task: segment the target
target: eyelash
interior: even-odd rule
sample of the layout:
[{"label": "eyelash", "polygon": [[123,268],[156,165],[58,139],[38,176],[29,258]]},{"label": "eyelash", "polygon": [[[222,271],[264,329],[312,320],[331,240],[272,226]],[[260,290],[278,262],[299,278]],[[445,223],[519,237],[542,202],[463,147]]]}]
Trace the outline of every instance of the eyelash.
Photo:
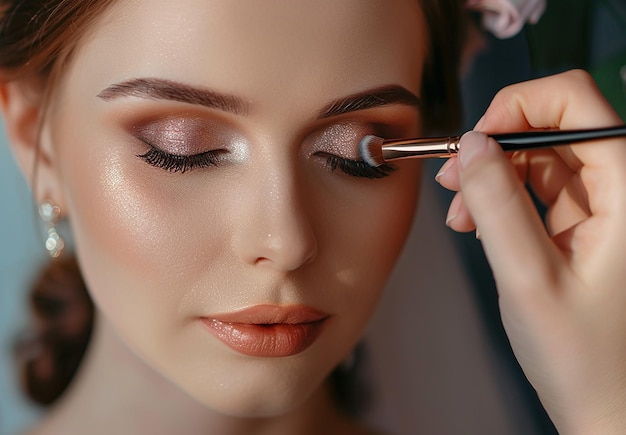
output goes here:
[{"label": "eyelash", "polygon": [[[150,165],[174,173],[184,173],[196,169],[219,166],[218,151],[209,151],[202,153],[189,156],[174,155],[163,151],[151,146],[151,148],[145,153],[137,156]],[[395,171],[396,167],[388,164],[384,164],[378,167],[372,167],[363,161],[353,160],[344,158],[329,154],[326,154],[326,162],[332,171],[339,170],[346,174],[357,178],[378,179],[386,177]]]},{"label": "eyelash", "polygon": [[361,160],[354,160],[343,158],[333,155],[328,154],[326,157],[326,161],[332,171],[338,169],[348,175],[359,178],[376,179],[387,177],[397,169],[395,166],[386,163],[377,167],[373,167]]},{"label": "eyelash", "polygon": [[136,156],[142,159],[147,163],[151,165],[173,173],[176,172],[184,173],[196,169],[200,169],[219,165],[218,151],[209,151],[189,156],[184,156],[167,153],[152,146],[146,153]]}]

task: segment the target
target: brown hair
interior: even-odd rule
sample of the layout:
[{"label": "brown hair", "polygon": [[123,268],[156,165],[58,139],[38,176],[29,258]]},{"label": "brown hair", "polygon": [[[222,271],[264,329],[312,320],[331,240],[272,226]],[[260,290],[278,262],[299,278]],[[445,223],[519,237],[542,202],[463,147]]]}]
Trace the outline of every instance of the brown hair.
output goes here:
[{"label": "brown hair", "polygon": [[422,80],[421,98],[423,103],[422,120],[427,132],[454,133],[461,127],[462,113],[459,78],[461,59],[467,29],[468,17],[463,0],[420,0],[425,17],[429,38],[429,48]]},{"label": "brown hair", "polygon": [[48,75],[52,68],[68,58],[83,34],[89,29],[89,25],[114,1],[110,0],[0,0],[0,71],[3,79],[17,79],[32,75]]},{"label": "brown hair", "polygon": [[[28,343],[18,346],[25,358],[23,372],[25,389],[31,398],[40,404],[51,404],[61,395],[73,377],[88,343],[93,321],[93,308],[75,260],[53,260],[37,281],[31,296],[31,307],[37,321],[36,337]],[[115,0],[0,0],[0,81],[19,80],[29,77],[43,77],[47,94],[54,85],[55,77],[70,58],[79,40],[89,29],[91,25]],[[456,130],[461,121],[458,73],[466,21],[462,0],[420,0],[426,19],[430,44],[422,82],[423,120],[427,131],[450,132]],[[76,316],[78,320],[69,321],[69,316]]]},{"label": "brown hair", "polygon": [[32,338],[22,340],[18,343],[16,351],[23,361],[23,385],[30,398],[40,404],[50,404],[60,396],[69,384],[78,368],[88,344],[92,329],[94,312],[93,305],[74,257],[54,259],[49,268],[45,268],[35,282],[29,300],[30,309],[34,316],[35,328]]}]

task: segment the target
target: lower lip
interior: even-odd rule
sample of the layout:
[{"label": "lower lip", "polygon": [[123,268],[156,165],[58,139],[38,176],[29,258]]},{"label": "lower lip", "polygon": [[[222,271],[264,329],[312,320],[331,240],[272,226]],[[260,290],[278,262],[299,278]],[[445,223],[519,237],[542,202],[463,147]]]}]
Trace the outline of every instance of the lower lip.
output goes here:
[{"label": "lower lip", "polygon": [[324,319],[315,322],[294,324],[280,323],[266,325],[247,323],[237,323],[223,322],[215,319],[203,318],[203,322],[215,336],[232,349],[244,355],[255,357],[283,357],[295,355],[304,351],[317,339],[323,327]]}]

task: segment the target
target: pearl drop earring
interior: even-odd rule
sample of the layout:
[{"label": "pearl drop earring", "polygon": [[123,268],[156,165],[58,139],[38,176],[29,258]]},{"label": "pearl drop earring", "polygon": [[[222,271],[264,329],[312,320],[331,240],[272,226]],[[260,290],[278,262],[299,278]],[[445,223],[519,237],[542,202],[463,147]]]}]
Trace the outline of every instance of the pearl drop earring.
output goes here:
[{"label": "pearl drop earring", "polygon": [[48,201],[44,201],[39,206],[39,213],[47,228],[47,237],[45,241],[45,247],[48,253],[51,257],[55,258],[60,256],[65,246],[65,243],[56,230],[56,225],[59,220],[61,212],[60,207],[59,207]]}]

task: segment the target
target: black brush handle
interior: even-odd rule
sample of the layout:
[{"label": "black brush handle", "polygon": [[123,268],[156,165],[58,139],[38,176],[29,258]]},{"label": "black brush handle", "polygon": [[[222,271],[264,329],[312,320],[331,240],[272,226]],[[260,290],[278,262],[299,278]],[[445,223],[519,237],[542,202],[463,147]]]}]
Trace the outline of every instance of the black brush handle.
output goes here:
[{"label": "black brush handle", "polygon": [[533,131],[518,133],[510,133],[489,135],[499,143],[504,151],[528,150],[530,149],[548,147],[559,145],[564,145],[606,138],[610,138],[626,136],[626,126],[617,126],[619,127],[580,130],[567,130]]}]

